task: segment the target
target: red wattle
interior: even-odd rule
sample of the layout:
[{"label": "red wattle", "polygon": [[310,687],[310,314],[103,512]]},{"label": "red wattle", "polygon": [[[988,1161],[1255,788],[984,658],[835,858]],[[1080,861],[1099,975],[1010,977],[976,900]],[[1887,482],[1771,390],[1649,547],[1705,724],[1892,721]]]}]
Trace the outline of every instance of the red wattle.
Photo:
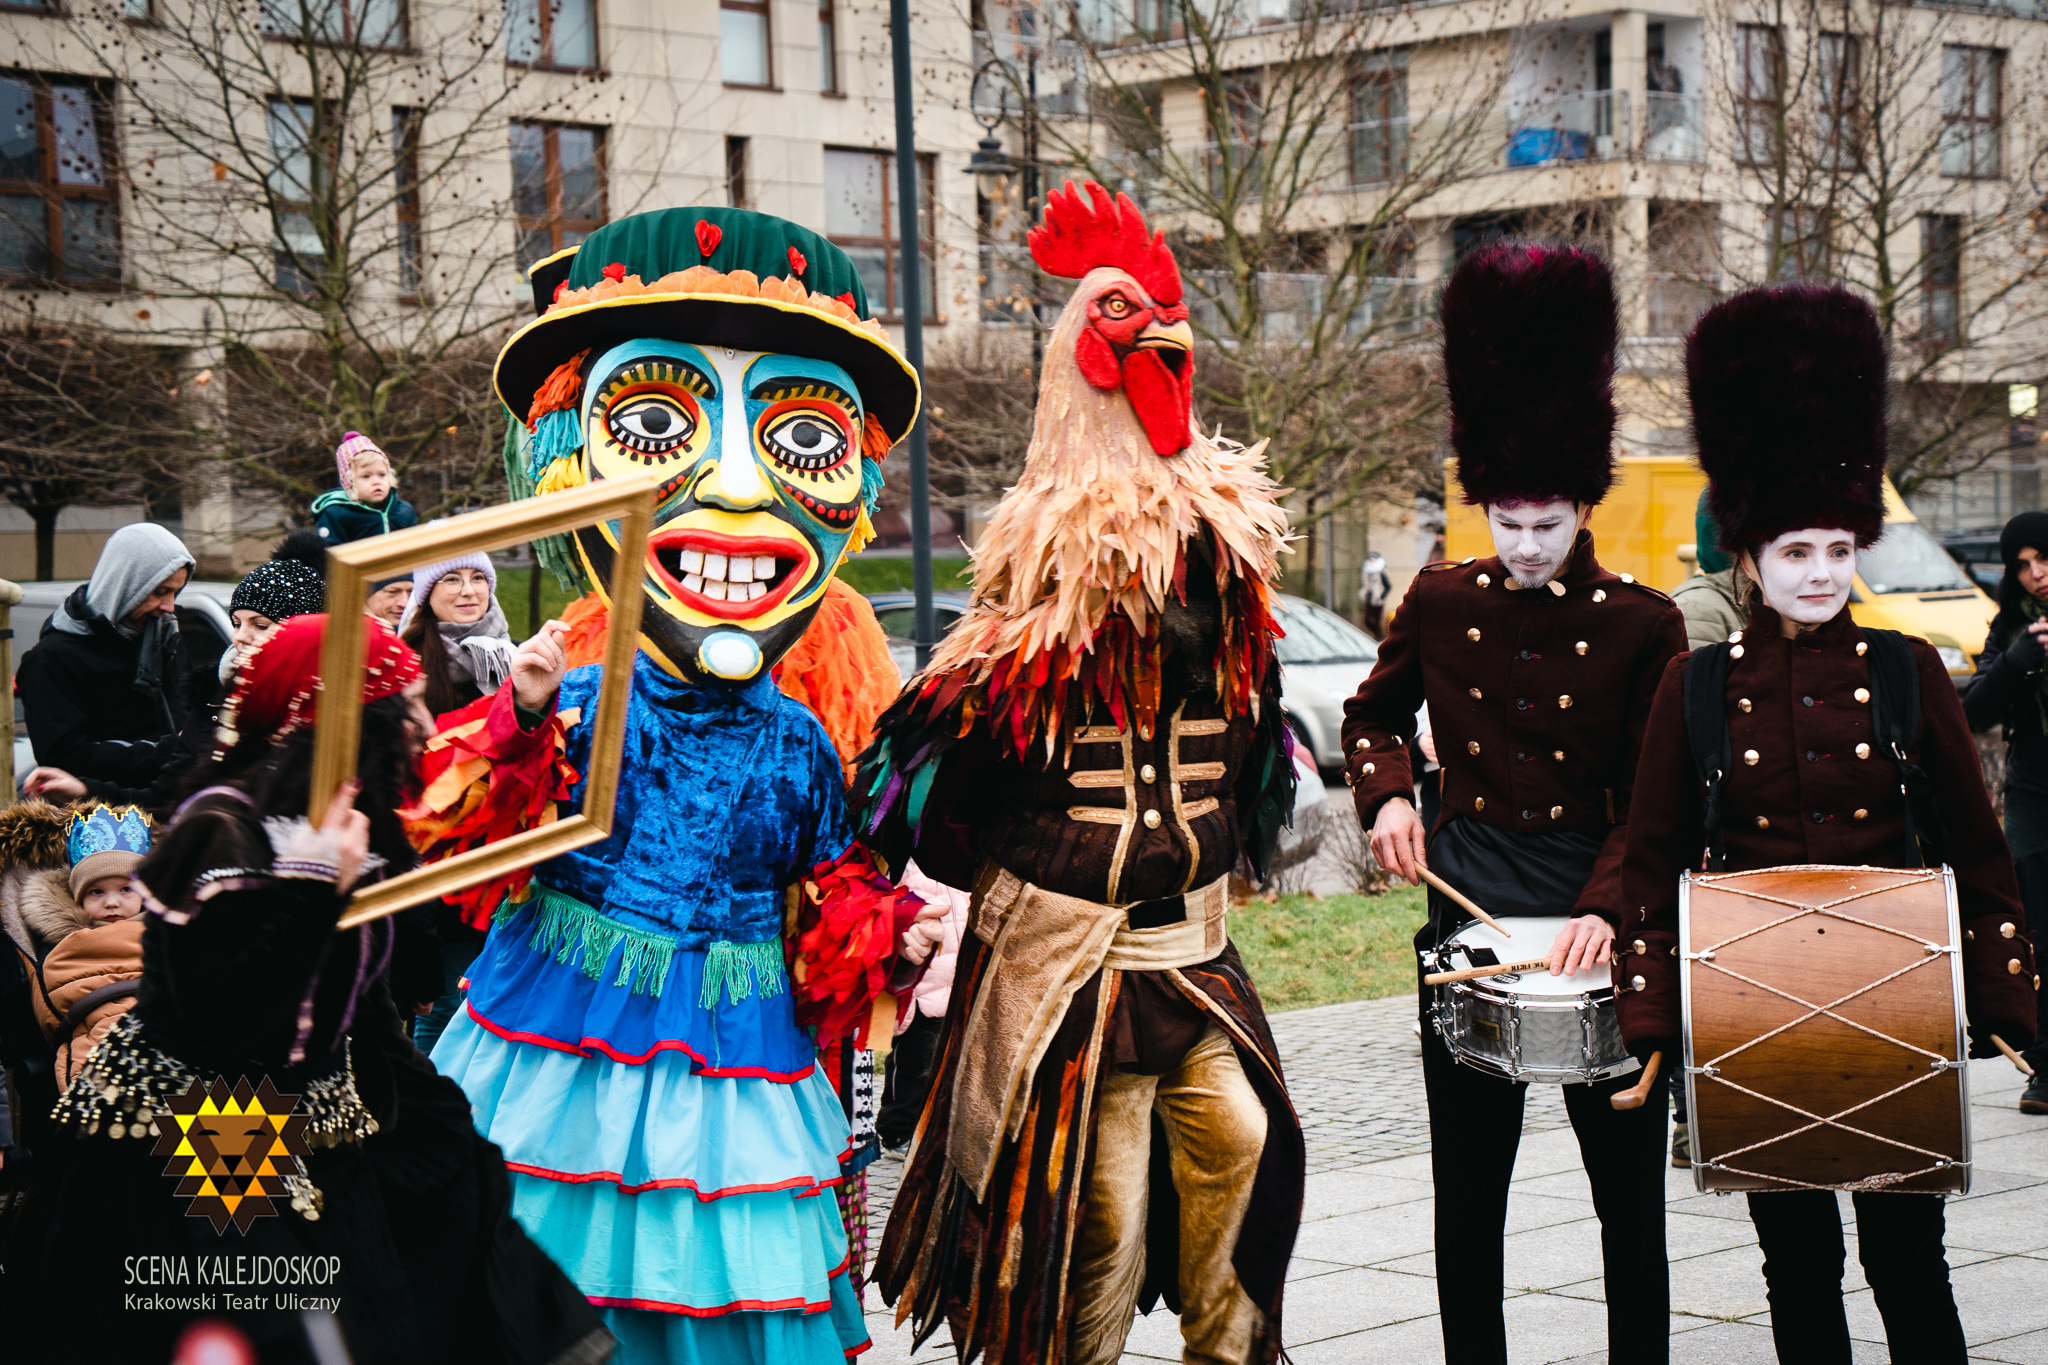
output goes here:
[{"label": "red wattle", "polygon": [[1157,455],[1174,456],[1190,445],[1191,369],[1183,360],[1183,373],[1175,375],[1152,349],[1134,351],[1122,364],[1122,385]]},{"label": "red wattle", "polygon": [[1076,346],[1076,359],[1083,376],[1091,385],[1100,389],[1115,390],[1122,386],[1123,381],[1115,351],[1107,340],[1092,328],[1082,331]]}]

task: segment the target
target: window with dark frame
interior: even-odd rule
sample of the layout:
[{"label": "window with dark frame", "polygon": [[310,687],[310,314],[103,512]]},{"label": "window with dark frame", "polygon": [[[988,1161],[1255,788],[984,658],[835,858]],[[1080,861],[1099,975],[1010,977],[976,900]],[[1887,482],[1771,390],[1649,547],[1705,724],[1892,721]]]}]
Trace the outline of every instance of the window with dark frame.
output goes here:
[{"label": "window with dark frame", "polygon": [[1860,161],[1863,130],[1860,106],[1861,51],[1858,37],[1842,33],[1823,33],[1818,36],[1817,49],[1820,106],[1825,140],[1822,156],[1824,163],[1836,169],[1850,169]]},{"label": "window with dark frame", "polygon": [[836,18],[834,0],[819,0],[818,17],[818,38],[820,62],[820,92],[828,94],[843,94],[839,81],[836,35]]},{"label": "window with dark frame", "polygon": [[1737,160],[1753,165],[1775,165],[1779,159],[1783,62],[1779,30],[1775,26],[1744,24],[1737,27],[1735,114],[1737,125]]},{"label": "window with dark frame", "polygon": [[325,250],[312,210],[315,201],[328,195],[332,158],[318,143],[316,106],[310,101],[274,98],[268,104],[267,128],[273,163],[266,177],[274,216],[273,263],[276,288],[305,296],[316,292],[325,267]]},{"label": "window with dark frame", "polygon": [[[895,160],[893,152],[825,148],[826,236],[845,251],[860,274],[872,310],[877,316],[899,317],[902,312],[899,291],[900,255]],[[917,226],[922,247],[921,299],[925,320],[936,322],[936,244],[931,208],[935,191],[936,160],[932,155],[919,154],[920,201]]]},{"label": "window with dark frame", "polygon": [[1408,152],[1407,53],[1403,51],[1368,53],[1363,57],[1353,77],[1350,93],[1351,148],[1351,183],[1362,184],[1393,180],[1406,173]]},{"label": "window with dark frame", "polygon": [[1953,178],[1999,178],[2002,174],[2002,73],[2004,52],[1988,47],[1947,46],[1943,47],[1940,86],[1942,106],[1941,174]]},{"label": "window with dark frame", "polygon": [[588,70],[597,68],[595,0],[506,0],[507,61],[517,64],[559,70]]},{"label": "window with dark frame", "polygon": [[309,31],[316,43],[384,49],[402,49],[409,46],[409,28],[405,0],[260,0],[259,28],[265,35],[297,40]]},{"label": "window with dark frame", "polygon": [[118,204],[110,158],[113,147],[110,99],[104,88],[69,78],[10,73],[0,76],[0,280],[53,282],[78,286],[117,285],[121,274]]},{"label": "window with dark frame", "polygon": [[720,0],[720,53],[722,80],[725,85],[755,88],[772,87],[771,36],[769,7],[765,0]]},{"label": "window with dark frame", "polygon": [[1923,249],[1922,271],[1924,310],[1922,341],[1934,346],[1947,348],[1962,342],[1960,296],[1963,219],[1957,215],[1930,214],[1922,217]]},{"label": "window with dark frame", "polygon": [[749,191],[748,165],[749,157],[749,138],[729,136],[725,140],[725,178],[729,206],[736,208],[750,208],[752,204]]},{"label": "window with dark frame", "polygon": [[397,228],[397,246],[400,295],[416,300],[422,292],[423,270],[423,252],[419,157],[423,112],[417,109],[395,108],[393,112],[393,144],[397,194],[394,206]]},{"label": "window with dark frame", "polygon": [[513,180],[513,201],[518,263],[522,269],[581,241],[607,221],[605,178],[605,129],[590,126],[514,121],[510,128]]}]

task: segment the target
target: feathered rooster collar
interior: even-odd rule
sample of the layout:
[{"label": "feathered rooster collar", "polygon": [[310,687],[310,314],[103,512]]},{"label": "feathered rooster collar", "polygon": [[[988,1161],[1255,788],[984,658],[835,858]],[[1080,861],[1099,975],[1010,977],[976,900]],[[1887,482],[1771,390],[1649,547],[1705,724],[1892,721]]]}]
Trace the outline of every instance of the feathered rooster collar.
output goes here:
[{"label": "feathered rooster collar", "polygon": [[[1132,202],[1091,182],[1050,196],[1044,225],[1030,235],[1034,257],[1048,273],[1081,280],[1053,330],[1023,476],[1003,497],[974,556],[972,605],[893,709],[961,737],[980,715],[1021,754],[1037,741],[1051,754],[1073,687],[1149,737],[1160,699],[1160,617],[1171,595],[1184,601],[1190,565],[1212,566],[1223,611],[1214,669],[1227,714],[1254,713],[1273,658],[1272,582],[1289,533],[1282,492],[1264,473],[1264,441],[1250,448],[1202,433],[1192,413],[1192,353],[1178,270],[1160,235],[1150,235]],[[1195,539],[1206,542],[1207,555],[1189,553]]]}]

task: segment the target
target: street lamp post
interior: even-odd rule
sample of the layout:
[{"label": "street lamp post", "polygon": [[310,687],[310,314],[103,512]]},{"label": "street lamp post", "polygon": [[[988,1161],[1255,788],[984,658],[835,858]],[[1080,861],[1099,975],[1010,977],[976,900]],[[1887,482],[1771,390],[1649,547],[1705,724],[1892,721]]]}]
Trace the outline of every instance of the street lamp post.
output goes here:
[{"label": "street lamp post", "polygon": [[[905,357],[922,378],[923,366],[920,240],[918,217],[920,190],[914,138],[914,119],[908,0],[890,0],[900,241],[899,298],[902,313]],[[921,671],[929,660],[936,641],[926,418],[921,411],[907,439],[910,486],[916,668]]]}]

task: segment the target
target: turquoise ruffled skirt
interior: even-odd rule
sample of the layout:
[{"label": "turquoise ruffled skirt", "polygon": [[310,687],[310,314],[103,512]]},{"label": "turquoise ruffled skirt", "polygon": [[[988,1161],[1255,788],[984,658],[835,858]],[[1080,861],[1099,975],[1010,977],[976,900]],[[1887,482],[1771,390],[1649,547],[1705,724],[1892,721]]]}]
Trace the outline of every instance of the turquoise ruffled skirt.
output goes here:
[{"label": "turquoise ruffled skirt", "polygon": [[503,1149],[512,1180],[515,1216],[598,1308],[622,1343],[615,1364],[835,1365],[867,1347],[868,1336],[848,1274],[848,1245],[834,1195],[849,1137],[844,1113],[828,1082],[814,1069],[793,1081],[746,1076],[706,1076],[686,1051],[660,1050],[638,1063],[505,1037],[465,1006],[434,1048],[433,1064],[460,1084],[470,1099],[477,1128]]}]

